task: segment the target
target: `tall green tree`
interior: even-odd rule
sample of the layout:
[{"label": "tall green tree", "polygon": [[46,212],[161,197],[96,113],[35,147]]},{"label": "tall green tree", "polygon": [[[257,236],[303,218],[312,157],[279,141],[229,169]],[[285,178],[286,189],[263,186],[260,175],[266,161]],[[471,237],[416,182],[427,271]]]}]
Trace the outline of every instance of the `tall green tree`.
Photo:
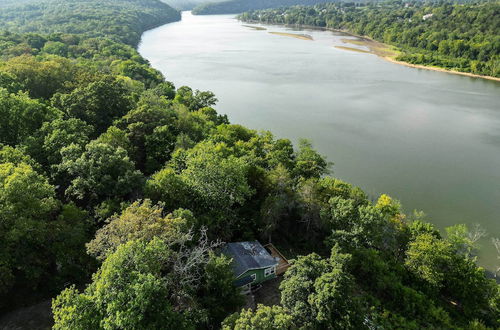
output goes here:
[{"label": "tall green tree", "polygon": [[212,92],[206,91],[200,91],[198,90],[194,91],[189,87],[183,86],[178,89],[175,97],[175,101],[186,106],[186,107],[192,111],[196,111],[206,107],[212,106],[216,104],[218,100]]},{"label": "tall green tree", "polygon": [[32,288],[36,288],[46,273],[51,262],[47,259],[50,228],[48,224],[53,218],[58,209],[58,202],[55,198],[55,188],[50,185],[45,177],[35,172],[29,165],[22,163],[15,165],[11,163],[2,163],[0,167],[0,239],[2,246],[0,253],[0,294],[6,294],[16,282],[28,282]]},{"label": "tall green tree", "polygon": [[66,148],[62,152],[63,158],[62,163],[58,166],[58,170],[62,176],[66,176],[68,185],[65,189],[65,194],[67,198],[88,207],[95,207],[100,203],[110,199],[125,200],[139,193],[142,188],[143,182],[143,177],[141,173],[135,169],[134,163],[130,160],[125,150],[121,147],[115,148],[107,144],[93,141],[86,146],[84,151],[79,147],[73,144]]},{"label": "tall green tree", "polygon": [[148,243],[144,243],[140,241],[132,241],[122,246],[105,261],[99,270],[94,276],[93,281],[84,292],[80,293],[73,288],[66,289],[53,301],[54,329],[154,329],[167,328],[190,329],[189,324],[181,312],[175,310],[170,297],[169,281],[161,275],[172,253],[161,240],[156,239]]},{"label": "tall green tree", "polygon": [[76,89],[68,94],[59,94],[54,97],[52,101],[53,105],[62,110],[67,116],[83,120],[90,125],[94,127],[96,134],[102,133],[112,124],[113,120],[117,119],[126,114],[133,107],[133,103],[129,96],[126,88],[121,82],[113,77],[109,76],[92,83],[87,86]]},{"label": "tall green tree", "polygon": [[296,160],[295,171],[297,175],[307,179],[308,178],[318,178],[322,175],[327,174],[331,165],[327,162],[325,158],[318,153],[313,149],[312,144],[307,140],[303,139],[299,141],[299,148],[296,154]]},{"label": "tall green tree", "polygon": [[75,118],[63,119],[59,118],[54,120],[45,122],[39,130],[31,135],[24,143],[27,147],[27,152],[32,156],[49,171],[51,171],[50,167],[61,163],[62,159],[61,150],[73,144],[82,148],[89,142],[93,131],[93,127],[80,120]]},{"label": "tall green tree", "polygon": [[32,98],[39,98],[48,99],[56,93],[65,91],[68,83],[73,82],[78,75],[80,69],[68,59],[56,56],[45,59],[43,59],[28,55],[24,55],[10,59],[2,66],[0,70],[12,75],[23,90],[27,91]]},{"label": "tall green tree", "polygon": [[285,278],[280,286],[281,292],[281,304],[290,312],[294,319],[301,327],[310,328],[355,329],[364,328],[359,304],[354,293],[353,279],[346,268],[350,255],[342,254],[337,247],[333,247],[330,259],[324,259],[314,253],[297,259],[290,269],[285,274]]},{"label": "tall green tree", "polygon": [[161,239],[170,245],[181,244],[190,239],[191,234],[190,231],[193,221],[193,217],[191,211],[181,210],[177,210],[173,214],[163,215],[163,207],[160,205],[153,205],[149,199],[142,202],[136,201],[119,215],[117,214],[108,219],[106,225],[97,231],[94,239],[87,244],[88,253],[100,260],[105,260],[107,256],[115,251],[121,245],[133,240],[140,239],[147,242],[156,237]]},{"label": "tall green tree", "polygon": [[42,126],[44,122],[50,121],[59,117],[59,112],[53,108],[47,106],[36,100],[31,99],[25,94],[11,94],[5,89],[0,89],[0,116],[2,119],[0,123],[0,143],[15,146],[32,134]]},{"label": "tall green tree", "polygon": [[240,312],[232,315],[225,319],[222,325],[222,330],[244,330],[248,329],[271,330],[288,330],[296,328],[293,317],[289,314],[287,310],[277,305],[271,307],[259,304],[256,310],[244,309]]}]

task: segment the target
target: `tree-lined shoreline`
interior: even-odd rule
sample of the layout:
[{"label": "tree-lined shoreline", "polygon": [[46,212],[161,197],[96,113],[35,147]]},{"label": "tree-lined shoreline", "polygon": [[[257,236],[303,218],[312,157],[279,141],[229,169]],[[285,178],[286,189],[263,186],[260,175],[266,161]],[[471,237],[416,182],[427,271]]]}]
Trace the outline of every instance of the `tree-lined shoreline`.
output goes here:
[{"label": "tree-lined shoreline", "polygon": [[[439,67],[435,67],[426,65],[420,65],[398,60],[397,59],[399,50],[396,48],[393,55],[389,55],[379,52],[370,45],[371,42],[379,44],[383,48],[387,48],[391,53],[391,50],[394,46],[382,43],[367,36],[356,35],[346,30],[342,30],[324,27],[320,27],[308,25],[298,25],[282,24],[272,23],[275,25],[287,27],[295,29],[319,29],[325,31],[340,32],[350,36],[358,38],[363,41],[367,41],[366,47],[371,49],[367,52],[374,54],[383,59],[392,63],[412,68],[428,70],[465,76],[474,78],[478,78],[495,81],[500,81],[500,77],[496,77],[452,70]],[[246,20],[242,22],[253,24],[258,24],[262,22],[252,20]]]},{"label": "tree-lined shoreline", "polygon": [[452,73],[463,72],[488,79],[500,77],[500,25],[495,18],[500,6],[497,2],[487,2],[475,4],[432,4],[388,2],[364,4],[344,3],[330,3],[311,6],[296,6],[246,12],[238,16],[239,20],[275,24],[283,24],[293,26],[311,26],[346,32],[397,47],[401,53],[393,60],[414,65],[428,66],[431,71],[437,67]]}]

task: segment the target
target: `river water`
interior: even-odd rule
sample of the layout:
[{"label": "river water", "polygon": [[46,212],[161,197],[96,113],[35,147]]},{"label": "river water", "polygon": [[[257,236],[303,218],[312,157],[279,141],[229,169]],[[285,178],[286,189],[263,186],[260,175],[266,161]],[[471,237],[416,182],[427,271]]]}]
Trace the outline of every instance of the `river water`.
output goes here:
[{"label": "river water", "polygon": [[[457,223],[480,224],[489,234],[481,243],[480,264],[490,269],[498,262],[490,237],[500,237],[500,82],[406,67],[388,62],[372,54],[339,49],[333,46],[351,46],[341,41],[347,36],[329,31],[311,30],[293,31],[285,27],[259,25],[267,30],[253,29],[236,20],[233,15],[195,16],[185,11],[181,20],[144,33],[139,52],[177,86],[187,85],[195,89],[214,91],[219,100],[217,111],[228,115],[232,123],[238,123],[257,130],[271,130],[276,136],[289,138],[295,142],[302,137],[310,139],[318,150],[334,162],[333,175],[361,187],[374,199],[382,192],[401,200],[407,213],[416,209],[425,211],[428,220],[441,229]],[[304,33],[312,36],[313,40],[305,40],[268,32]]]}]

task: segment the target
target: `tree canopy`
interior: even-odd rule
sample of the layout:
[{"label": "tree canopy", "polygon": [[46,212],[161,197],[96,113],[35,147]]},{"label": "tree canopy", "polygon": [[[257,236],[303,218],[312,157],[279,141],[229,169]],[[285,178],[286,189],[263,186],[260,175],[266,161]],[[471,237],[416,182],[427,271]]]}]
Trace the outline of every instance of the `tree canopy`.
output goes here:
[{"label": "tree canopy", "polygon": [[[216,96],[209,91],[198,91],[186,86],[177,87],[156,70],[134,49],[143,30],[178,19],[178,12],[155,0],[121,0],[107,1],[45,0],[30,4],[7,3],[0,6],[0,56],[0,296],[0,312],[53,297],[54,329],[234,329],[493,328],[500,326],[500,288],[476,263],[477,237],[467,226],[454,226],[443,235],[418,212],[405,214],[401,203],[387,195],[373,196],[333,176],[333,163],[315,150],[312,143],[302,139],[295,147],[290,140],[230,123],[227,116],[216,113]],[[279,302],[273,306],[258,305],[255,309],[242,309],[243,297],[234,282],[231,259],[219,253],[223,242],[257,240],[271,242],[291,256],[292,262],[279,287]],[[259,12],[275,19],[274,14],[309,11],[308,18],[320,9],[324,15],[340,8],[347,14],[397,10],[392,7],[330,4]],[[443,6],[449,13],[462,12],[462,6],[432,5],[436,19]],[[494,27],[484,29],[477,18],[474,29],[483,29],[485,38],[475,41],[486,44]],[[415,18],[432,7],[423,4],[398,11],[414,10]],[[473,13],[480,13],[488,23],[490,4]],[[357,22],[369,31],[378,31],[377,25]],[[468,11],[455,17],[468,17]]]}]

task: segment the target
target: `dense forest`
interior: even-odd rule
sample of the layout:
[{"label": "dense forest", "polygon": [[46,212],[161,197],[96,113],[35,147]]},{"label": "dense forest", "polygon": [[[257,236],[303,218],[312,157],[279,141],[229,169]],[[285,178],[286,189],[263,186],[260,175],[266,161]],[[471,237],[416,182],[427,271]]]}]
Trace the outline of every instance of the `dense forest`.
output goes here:
[{"label": "dense forest", "polygon": [[103,37],[135,46],[139,42],[142,32],[167,22],[180,19],[180,13],[165,4],[158,1],[140,0],[117,1],[109,0],[41,0],[30,2],[23,6],[9,6],[0,11],[0,20],[2,28],[11,32],[28,33],[32,32],[48,34],[58,32],[77,34],[83,37]]},{"label": "dense forest", "polygon": [[407,2],[373,3],[364,5],[351,3],[335,3],[319,4],[311,7],[299,6],[244,13],[239,16],[241,20],[296,25],[308,25],[347,31],[357,35],[366,36],[399,48],[402,52],[396,59],[410,63],[435,66],[447,69],[496,77],[500,77],[500,4],[496,1],[467,4]]},{"label": "dense forest", "polygon": [[[178,19],[177,12],[155,0],[73,1],[56,0],[29,7],[0,9],[1,26],[8,29],[0,34],[0,312],[51,297],[55,329],[311,329],[451,328],[482,329],[500,327],[500,286],[476,265],[476,241],[481,234],[460,224],[440,233],[418,212],[405,213],[398,201],[386,195],[368,196],[362,190],[331,176],[333,164],[320,155],[306,139],[295,146],[288,140],[233,124],[214,109],[218,99],[212,92],[173,86],[134,49],[144,28]],[[231,260],[219,252],[223,242],[257,240],[274,243],[293,260],[280,285],[281,301],[276,305],[242,310],[243,297],[233,283]]]},{"label": "dense forest", "polygon": [[4,0],[0,2],[0,8],[3,7],[13,6],[17,6],[24,3],[28,3],[36,1],[37,0]]},{"label": "dense forest", "polygon": [[209,1],[198,5],[191,11],[195,15],[203,15],[226,14],[241,13],[252,10],[275,8],[297,5],[313,5],[325,2],[331,2],[328,0],[254,0],[250,1],[246,0],[229,0],[227,1],[217,2]]}]

